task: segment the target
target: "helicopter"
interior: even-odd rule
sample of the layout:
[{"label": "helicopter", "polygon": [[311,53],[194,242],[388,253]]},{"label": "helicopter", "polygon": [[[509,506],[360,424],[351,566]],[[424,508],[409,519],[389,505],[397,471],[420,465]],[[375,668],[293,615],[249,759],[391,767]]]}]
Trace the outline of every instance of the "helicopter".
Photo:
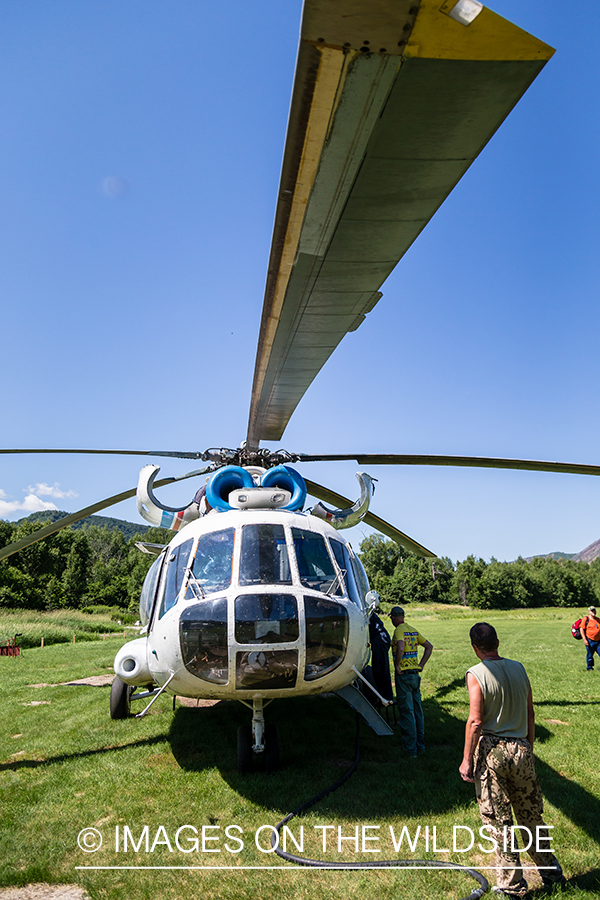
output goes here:
[{"label": "helicopter", "polygon": [[[345,335],[358,329],[381,299],[381,285],[554,52],[550,48],[473,0],[420,1],[306,0],[304,12],[259,337],[246,440],[237,448],[213,448],[203,451],[0,451],[29,452],[117,453],[201,460],[209,465],[182,476],[158,480],[156,466],[141,471],[137,505],[149,521],[171,527],[178,533],[151,566],[140,601],[144,633],[117,654],[111,714],[116,718],[127,716],[132,699],[154,699],[163,692],[207,698],[235,697],[252,706],[253,726],[238,735],[238,768],[247,771],[254,753],[276,766],[278,738],[264,721],[263,708],[271,699],[337,690],[360,702],[348,689],[359,676],[368,658],[368,620],[376,602],[357,555],[339,533],[348,522],[364,521],[423,557],[435,554],[370,511],[372,478],[361,472],[361,497],[355,504],[325,487],[302,478],[293,466],[302,462],[351,459],[361,465],[457,465],[600,474],[599,467],[526,460],[396,454],[309,454],[261,449],[260,442],[280,440],[299,401]],[[154,497],[154,487],[208,474],[204,495],[181,508],[167,508]],[[0,550],[0,559],[59,529],[135,494],[133,489],[103,500]],[[310,511],[303,509],[308,492],[320,502]],[[363,708],[370,723],[386,731],[370,709]]]},{"label": "helicopter", "polygon": [[264,709],[273,699],[338,691],[379,734],[392,734],[391,729],[351,683],[361,677],[369,655],[369,618],[380,597],[370,590],[363,565],[337,530],[360,522],[368,508],[374,482],[366,473],[359,473],[361,497],[346,510],[330,510],[320,504],[309,514],[302,512],[307,493],[303,477],[293,467],[280,465],[270,469],[229,465],[216,470],[187,509],[167,510],[156,499],[151,488],[159,467],[150,465],[141,470],[137,496],[138,509],[148,521],[177,528],[177,535],[165,548],[150,547],[159,556],[147,573],[140,600],[142,636],[124,645],[115,658],[110,707],[112,718],[127,718],[132,699],[153,697],[147,709],[165,689],[178,696],[239,700],[253,710],[252,725],[241,725],[237,735],[238,771],[245,774],[260,755],[266,771],[275,769],[279,759],[279,743],[276,726],[265,724]]}]

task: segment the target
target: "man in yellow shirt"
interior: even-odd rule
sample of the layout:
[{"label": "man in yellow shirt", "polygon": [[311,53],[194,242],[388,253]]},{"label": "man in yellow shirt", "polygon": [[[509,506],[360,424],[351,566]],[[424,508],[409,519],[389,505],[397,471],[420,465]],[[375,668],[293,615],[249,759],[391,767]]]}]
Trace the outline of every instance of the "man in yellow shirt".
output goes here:
[{"label": "man in yellow shirt", "polygon": [[[418,751],[424,751],[424,720],[420,690],[420,673],[431,655],[434,646],[404,620],[404,610],[398,606],[394,606],[389,614],[395,630],[392,637],[392,652],[394,661],[396,690],[396,702],[399,712],[403,750],[411,758],[415,758]],[[424,650],[422,658],[418,661],[418,646],[423,646]]]}]

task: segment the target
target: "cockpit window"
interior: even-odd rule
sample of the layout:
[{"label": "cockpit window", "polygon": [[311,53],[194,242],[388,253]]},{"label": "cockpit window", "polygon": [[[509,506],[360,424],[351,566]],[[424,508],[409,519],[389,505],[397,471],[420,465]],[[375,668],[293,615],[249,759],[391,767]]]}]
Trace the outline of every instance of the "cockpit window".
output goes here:
[{"label": "cockpit window", "polygon": [[167,570],[165,582],[165,586],[159,616],[160,619],[170,609],[176,604],[180,592],[183,585],[186,570],[189,562],[189,558],[193,543],[193,538],[177,546],[171,552],[167,551]]},{"label": "cockpit window", "polygon": [[304,596],[306,640],[305,672],[303,677],[308,681],[315,680],[329,673],[341,663],[345,654],[348,636],[348,613],[342,605],[323,598],[312,596]]},{"label": "cockpit window", "polygon": [[207,600],[193,606],[189,606],[183,610],[180,620],[180,636],[183,660],[186,667],[191,673],[206,681],[218,684],[226,684],[228,680],[227,608],[227,598],[221,597]]},{"label": "cockpit window", "polygon": [[219,531],[212,532],[200,536],[192,568],[192,574],[186,595],[186,599],[199,599],[205,595],[224,590],[231,584],[233,550],[235,529],[229,528]]},{"label": "cockpit window", "polygon": [[142,588],[139,605],[139,614],[140,620],[143,626],[147,624],[150,618],[153,604],[156,593],[156,589],[158,578],[164,559],[164,552],[155,561],[147,572]]},{"label": "cockpit window", "polygon": [[360,590],[362,602],[364,606],[366,595],[370,589],[367,575],[360,559],[353,553],[351,555],[351,560],[355,574],[356,580]]},{"label": "cockpit window", "polygon": [[239,584],[245,586],[268,584],[291,584],[291,574],[284,529],[281,524],[246,524],[242,529],[242,539]]},{"label": "cockpit window", "polygon": [[330,544],[339,567],[342,571],[343,578],[347,587],[347,593],[351,600],[362,608],[360,593],[356,584],[355,575],[347,545],[337,540],[331,540]]},{"label": "cockpit window", "polygon": [[240,651],[236,652],[236,689],[254,690],[275,689],[291,689],[295,687],[298,673],[298,649],[288,649]]},{"label": "cockpit window", "polygon": [[305,587],[324,592],[341,595],[342,590],[324,539],[321,534],[292,527],[292,533],[301,584]]},{"label": "cockpit window", "polygon": [[235,638],[239,643],[246,644],[279,643],[297,641],[299,634],[297,600],[293,594],[246,594],[235,598]]}]

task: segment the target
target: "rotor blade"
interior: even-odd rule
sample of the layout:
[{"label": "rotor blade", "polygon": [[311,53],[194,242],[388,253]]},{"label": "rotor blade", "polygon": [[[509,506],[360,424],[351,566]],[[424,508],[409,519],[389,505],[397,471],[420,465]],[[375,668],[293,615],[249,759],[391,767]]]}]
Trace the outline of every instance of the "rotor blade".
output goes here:
[{"label": "rotor blade", "polygon": [[[17,552],[43,539],[84,518],[132,497],[135,496],[137,488],[133,488],[105,499],[85,508],[81,509],[45,526],[29,535],[0,549],[0,560],[7,558]],[[154,483],[154,487],[159,487],[205,473],[213,467],[207,467],[206,469],[193,471],[184,475],[160,479]]]},{"label": "rotor blade", "polygon": [[[364,522],[393,540],[400,545],[421,557],[430,557],[435,558],[436,554],[421,545],[392,525],[371,512],[367,512],[363,520]],[[320,500],[334,505],[338,508],[346,508],[352,505],[353,501],[319,484],[304,478],[309,494]]]},{"label": "rotor blade", "polygon": [[297,454],[293,458],[299,462],[322,461],[354,461],[363,466],[386,465],[442,466],[511,469],[600,476],[600,466],[580,464],[533,460],[479,457],[432,455],[397,454],[327,454],[319,455]]},{"label": "rotor blade", "polygon": [[255,450],[260,440],[279,440],[298,402],[345,334],[356,329],[380,298],[379,288],[554,52],[550,47],[478,4],[470,4],[466,19],[455,3],[424,0],[417,4],[395,0],[305,0],[298,56],[267,277],[251,399],[247,447]]},{"label": "rotor blade", "polygon": [[157,456],[190,459],[203,459],[203,454],[199,452],[173,451],[152,451],[130,450],[100,449],[37,449],[0,449],[0,454],[36,454],[40,453],[53,454],[86,454],[109,455],[127,455],[150,456]]}]

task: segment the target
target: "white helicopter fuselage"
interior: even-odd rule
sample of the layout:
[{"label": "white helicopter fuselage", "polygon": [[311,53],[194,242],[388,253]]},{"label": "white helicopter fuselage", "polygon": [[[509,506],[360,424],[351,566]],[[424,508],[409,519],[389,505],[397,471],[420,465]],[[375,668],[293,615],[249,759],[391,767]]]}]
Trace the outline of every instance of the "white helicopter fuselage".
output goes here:
[{"label": "white helicopter fuselage", "polygon": [[139,686],[155,683],[171,694],[193,698],[235,699],[246,701],[313,694],[338,690],[354,681],[369,659],[368,607],[365,598],[369,588],[364,569],[343,537],[325,521],[310,514],[279,509],[239,509],[211,513],[187,525],[177,534],[149,571],[140,602],[140,613],[148,634],[123,646],[115,659],[115,672],[126,683]]}]

